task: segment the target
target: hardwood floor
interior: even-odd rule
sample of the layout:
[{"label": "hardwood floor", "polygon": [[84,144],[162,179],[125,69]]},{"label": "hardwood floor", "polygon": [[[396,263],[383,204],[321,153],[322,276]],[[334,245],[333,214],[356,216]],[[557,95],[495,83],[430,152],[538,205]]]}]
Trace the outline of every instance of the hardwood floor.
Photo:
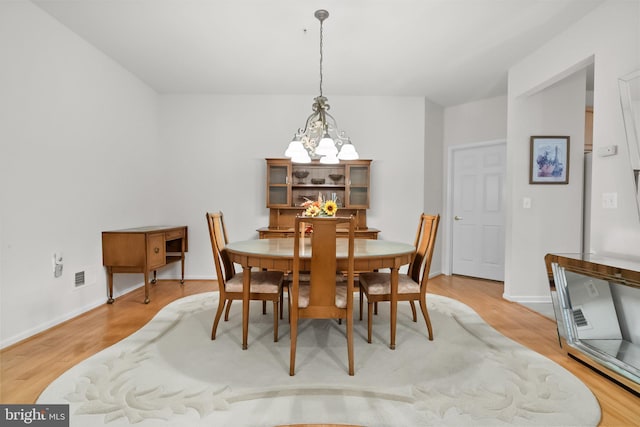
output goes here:
[{"label": "hardwood floor", "polygon": [[[17,403],[34,403],[39,395],[46,386],[65,371],[88,357],[128,336],[146,323],[163,307],[170,302],[185,296],[218,289],[215,281],[186,281],[184,286],[180,286],[178,281],[158,281],[157,285],[151,287],[151,302],[147,305],[143,304],[143,288],[139,289],[117,299],[113,305],[106,304],[33,337],[0,351],[0,402],[4,404]],[[601,426],[640,426],[640,398],[605,378],[584,365],[566,356],[558,346],[555,322],[518,304],[502,299],[503,287],[501,283],[456,276],[439,276],[429,281],[429,292],[454,298],[470,306],[499,332],[558,363],[583,381],[592,391],[600,403],[602,411]],[[437,340],[437,329],[434,334]]]}]

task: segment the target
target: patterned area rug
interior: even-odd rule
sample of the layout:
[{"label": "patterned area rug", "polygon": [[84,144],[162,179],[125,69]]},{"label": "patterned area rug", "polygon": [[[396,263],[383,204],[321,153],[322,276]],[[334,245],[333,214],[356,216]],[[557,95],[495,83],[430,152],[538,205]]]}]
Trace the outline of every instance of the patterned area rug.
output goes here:
[{"label": "patterned area rug", "polygon": [[271,304],[267,315],[262,315],[260,303],[252,302],[248,351],[241,350],[241,304],[235,303],[228,322],[221,321],[216,341],[210,341],[210,330],[219,295],[213,292],[187,297],[170,304],[138,332],[72,368],[52,383],[40,396],[38,404],[70,403],[71,426],[120,426],[134,424],[141,426],[269,426],[299,423],[337,423],[373,426],[446,426],[475,425],[596,426],[600,418],[599,405],[590,390],[568,371],[546,358],[504,337],[489,326],[469,307],[452,299],[435,295],[428,295],[428,305],[434,329],[434,341],[428,341],[423,318],[413,324],[408,303],[398,305],[397,350],[389,350],[388,304],[380,304],[380,314],[375,317],[373,343],[366,343],[366,320],[355,322],[355,377],[348,377],[345,327],[332,320],[302,320],[299,329],[296,375],[289,377],[289,328],[285,320],[280,323],[280,342],[273,343]]}]

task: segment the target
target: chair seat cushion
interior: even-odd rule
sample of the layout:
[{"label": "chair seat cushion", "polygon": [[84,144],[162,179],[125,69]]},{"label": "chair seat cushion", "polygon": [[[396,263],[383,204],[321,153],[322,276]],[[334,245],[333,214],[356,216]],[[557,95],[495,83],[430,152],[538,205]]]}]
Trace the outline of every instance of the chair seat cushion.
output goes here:
[{"label": "chair seat cushion", "polygon": [[[283,272],[267,271],[258,271],[254,272],[251,272],[251,280],[250,293],[280,293],[280,287],[283,281]],[[241,272],[226,282],[225,290],[228,292],[243,292],[243,273]]]},{"label": "chair seat cushion", "polygon": [[[367,293],[371,295],[383,295],[391,293],[390,284],[390,273],[374,272],[367,272],[359,274],[359,281],[361,286],[366,289]],[[398,287],[398,294],[420,293],[420,285],[413,280],[406,274],[399,274]]]},{"label": "chair seat cushion", "polygon": [[[298,306],[300,308],[304,308],[308,307],[309,303],[310,293],[310,285],[307,283],[300,283],[299,287]],[[347,308],[347,286],[339,283],[336,287],[335,305],[339,308]]]}]

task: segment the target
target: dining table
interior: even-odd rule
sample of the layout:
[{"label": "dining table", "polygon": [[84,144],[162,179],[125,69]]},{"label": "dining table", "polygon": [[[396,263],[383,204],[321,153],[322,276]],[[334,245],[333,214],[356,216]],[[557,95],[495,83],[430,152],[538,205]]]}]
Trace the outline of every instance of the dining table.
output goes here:
[{"label": "dining table", "polygon": [[[292,271],[294,254],[294,238],[269,238],[238,241],[228,243],[223,250],[231,262],[241,265],[243,270],[242,337],[242,349],[246,350],[248,346],[248,330],[250,286],[251,274],[252,269],[281,271],[286,273]],[[391,285],[390,312],[390,348],[395,350],[396,321],[397,317],[397,296],[399,272],[400,267],[410,263],[415,252],[415,247],[410,244],[384,240],[362,239],[354,239],[354,268],[356,272],[375,271],[381,269],[390,269]],[[338,238],[336,242],[336,251],[337,267],[339,271],[347,271],[348,247],[348,238]],[[300,251],[301,270],[310,270],[311,254],[311,245],[308,237],[304,237]]]}]

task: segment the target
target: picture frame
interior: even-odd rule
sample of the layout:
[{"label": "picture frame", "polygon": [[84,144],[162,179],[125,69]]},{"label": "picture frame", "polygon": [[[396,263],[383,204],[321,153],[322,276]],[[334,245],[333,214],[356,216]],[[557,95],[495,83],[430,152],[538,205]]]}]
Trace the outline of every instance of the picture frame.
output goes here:
[{"label": "picture frame", "polygon": [[530,157],[529,180],[529,184],[568,184],[569,180],[569,158],[570,136],[530,136]]}]

